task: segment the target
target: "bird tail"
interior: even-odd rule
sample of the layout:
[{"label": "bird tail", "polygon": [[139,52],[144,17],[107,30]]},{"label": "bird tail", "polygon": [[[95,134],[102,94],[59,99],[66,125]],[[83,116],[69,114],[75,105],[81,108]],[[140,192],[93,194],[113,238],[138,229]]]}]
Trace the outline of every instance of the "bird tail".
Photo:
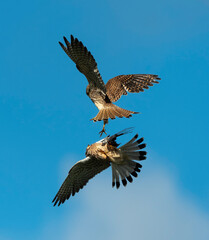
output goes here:
[{"label": "bird tail", "polygon": [[142,166],[141,164],[134,161],[133,160],[141,161],[146,159],[146,156],[147,152],[145,151],[141,151],[141,149],[145,149],[146,145],[145,143],[141,143],[145,140],[143,138],[137,139],[138,138],[138,134],[136,134],[131,140],[124,145],[119,148],[119,151],[120,149],[122,154],[126,159],[120,164],[114,163],[116,162],[111,162],[112,170],[112,186],[113,188],[116,184],[116,188],[120,188],[120,178],[124,186],[128,185],[127,184],[127,180],[132,183],[133,179],[132,176],[137,177],[138,176],[137,172],[139,173],[141,170]]},{"label": "bird tail", "polygon": [[114,119],[117,117],[121,118],[124,117],[128,118],[132,116],[132,114],[136,114],[139,112],[130,111],[119,107],[111,103],[109,103],[105,105],[105,108],[101,109],[97,115],[92,119],[94,122],[104,120],[108,120],[109,118]]}]

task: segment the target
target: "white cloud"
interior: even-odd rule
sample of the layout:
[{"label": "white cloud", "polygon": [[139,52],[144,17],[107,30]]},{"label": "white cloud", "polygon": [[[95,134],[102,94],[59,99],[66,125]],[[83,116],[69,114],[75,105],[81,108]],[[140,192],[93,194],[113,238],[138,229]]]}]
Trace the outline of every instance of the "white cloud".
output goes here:
[{"label": "white cloud", "polygon": [[196,206],[190,198],[182,195],[176,186],[174,181],[169,172],[159,168],[153,169],[149,172],[144,173],[131,184],[128,184],[126,188],[121,188],[120,190],[112,189],[111,184],[110,173],[100,175],[90,182],[80,194],[79,201],[80,207],[78,211],[72,214],[72,205],[66,206],[69,210],[56,221],[47,226],[47,233],[51,232],[49,237],[45,230],[44,238],[65,240],[70,239],[106,239],[113,240],[118,239],[123,240],[127,239],[160,240],[181,240],[185,239],[194,240],[198,239],[205,240],[209,239],[209,216]]}]

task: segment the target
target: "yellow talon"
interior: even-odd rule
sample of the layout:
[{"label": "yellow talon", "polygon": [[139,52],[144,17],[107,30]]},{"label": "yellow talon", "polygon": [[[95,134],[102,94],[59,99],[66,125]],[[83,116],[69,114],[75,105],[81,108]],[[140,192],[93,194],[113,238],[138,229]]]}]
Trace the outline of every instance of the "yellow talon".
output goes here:
[{"label": "yellow talon", "polygon": [[103,129],[99,132],[100,136],[101,137],[104,132],[107,136],[107,134],[105,130],[105,123],[103,126]]}]

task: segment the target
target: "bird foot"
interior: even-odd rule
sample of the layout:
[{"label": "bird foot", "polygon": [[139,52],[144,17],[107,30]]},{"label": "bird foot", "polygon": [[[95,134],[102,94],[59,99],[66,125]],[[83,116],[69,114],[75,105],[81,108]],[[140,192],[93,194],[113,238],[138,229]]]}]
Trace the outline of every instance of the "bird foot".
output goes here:
[{"label": "bird foot", "polygon": [[100,132],[99,131],[100,137],[101,137],[104,132],[107,136],[107,134],[104,127],[103,128]]}]

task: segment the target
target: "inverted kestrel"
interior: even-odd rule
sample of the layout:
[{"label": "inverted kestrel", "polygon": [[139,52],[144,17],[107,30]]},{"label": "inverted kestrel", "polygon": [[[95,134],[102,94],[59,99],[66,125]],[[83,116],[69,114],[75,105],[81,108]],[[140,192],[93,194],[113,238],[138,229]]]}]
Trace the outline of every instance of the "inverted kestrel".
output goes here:
[{"label": "inverted kestrel", "polygon": [[70,170],[69,173],[52,202],[54,202],[54,207],[57,203],[59,205],[63,203],[72,195],[73,196],[81,189],[86,185],[89,180],[102,171],[111,166],[112,170],[112,187],[116,186],[116,188],[120,188],[120,179],[125,187],[127,184],[127,180],[132,183],[133,179],[132,176],[137,177],[139,172],[141,171],[142,165],[134,160],[140,161],[146,159],[146,151],[141,150],[146,147],[146,143],[142,143],[144,139],[142,138],[138,139],[138,133],[127,143],[120,147],[116,140],[120,136],[130,132],[130,129],[126,129],[116,134],[107,137],[93,144],[88,146],[86,150],[86,158],[77,162]]}]

